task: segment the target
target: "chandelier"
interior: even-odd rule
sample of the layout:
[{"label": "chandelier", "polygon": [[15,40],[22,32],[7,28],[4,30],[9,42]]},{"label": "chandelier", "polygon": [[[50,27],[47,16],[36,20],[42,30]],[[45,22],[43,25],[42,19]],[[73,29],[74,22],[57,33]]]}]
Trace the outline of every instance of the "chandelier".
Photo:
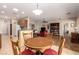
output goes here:
[{"label": "chandelier", "polygon": [[34,11],[33,9],[33,13],[36,15],[38,15],[42,14],[43,11],[39,9],[38,10],[38,5],[37,3],[37,7]]}]

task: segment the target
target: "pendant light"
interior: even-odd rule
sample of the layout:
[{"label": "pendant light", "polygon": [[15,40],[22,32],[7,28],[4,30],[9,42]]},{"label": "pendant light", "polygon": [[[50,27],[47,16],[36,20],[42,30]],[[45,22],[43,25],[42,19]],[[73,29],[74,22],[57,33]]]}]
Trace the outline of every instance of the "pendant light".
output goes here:
[{"label": "pendant light", "polygon": [[34,11],[33,9],[33,13],[36,15],[38,15],[42,14],[42,10],[38,9],[38,4],[37,2],[37,6],[36,4],[37,7]]}]

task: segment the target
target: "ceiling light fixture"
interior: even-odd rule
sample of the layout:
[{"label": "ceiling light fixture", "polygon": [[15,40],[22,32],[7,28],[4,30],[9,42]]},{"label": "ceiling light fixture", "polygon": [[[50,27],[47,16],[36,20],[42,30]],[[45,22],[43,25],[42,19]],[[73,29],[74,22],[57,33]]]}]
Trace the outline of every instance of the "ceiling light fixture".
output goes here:
[{"label": "ceiling light fixture", "polygon": [[21,13],[24,14],[24,12]]},{"label": "ceiling light fixture", "polygon": [[17,8],[13,8],[13,11],[18,12],[18,9]]},{"label": "ceiling light fixture", "polygon": [[1,11],[2,14],[6,13],[4,12],[6,11]]},{"label": "ceiling light fixture", "polygon": [[4,16],[4,18],[8,19],[8,16]]},{"label": "ceiling light fixture", "polygon": [[33,9],[33,13],[36,15],[38,15],[42,14],[43,11],[39,9],[38,10],[38,5],[37,3],[37,7],[34,11]]},{"label": "ceiling light fixture", "polygon": [[6,8],[7,8],[7,5],[4,5],[1,7]]}]

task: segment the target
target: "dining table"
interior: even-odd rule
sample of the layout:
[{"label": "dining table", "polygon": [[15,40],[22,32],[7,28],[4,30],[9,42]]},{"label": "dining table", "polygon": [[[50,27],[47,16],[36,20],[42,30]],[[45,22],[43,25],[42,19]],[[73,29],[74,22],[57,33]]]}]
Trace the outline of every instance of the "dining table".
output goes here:
[{"label": "dining table", "polygon": [[53,42],[52,38],[48,37],[34,37],[36,38],[31,38],[26,40],[25,42],[25,46],[26,46],[31,49],[36,50],[37,54],[43,53],[42,52],[46,49],[51,48],[51,47],[53,43]]}]

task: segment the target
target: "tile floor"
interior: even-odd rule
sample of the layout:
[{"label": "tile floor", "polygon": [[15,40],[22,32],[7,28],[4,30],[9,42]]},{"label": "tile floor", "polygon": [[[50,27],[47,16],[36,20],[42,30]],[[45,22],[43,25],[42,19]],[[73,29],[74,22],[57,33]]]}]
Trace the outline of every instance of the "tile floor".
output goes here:
[{"label": "tile floor", "polygon": [[5,35],[3,36],[2,37],[2,48],[0,50],[0,55],[12,55],[13,53],[12,46],[11,48],[11,43],[9,39],[11,39],[7,36]]},{"label": "tile floor", "polygon": [[[0,49],[0,55],[13,55],[13,52],[10,40],[8,36],[4,35],[3,37],[2,35],[2,49]],[[63,50],[62,55],[79,55],[79,52],[77,52],[65,47]],[[54,48],[57,52],[58,48],[58,45],[54,44],[52,47],[52,50]]]}]

